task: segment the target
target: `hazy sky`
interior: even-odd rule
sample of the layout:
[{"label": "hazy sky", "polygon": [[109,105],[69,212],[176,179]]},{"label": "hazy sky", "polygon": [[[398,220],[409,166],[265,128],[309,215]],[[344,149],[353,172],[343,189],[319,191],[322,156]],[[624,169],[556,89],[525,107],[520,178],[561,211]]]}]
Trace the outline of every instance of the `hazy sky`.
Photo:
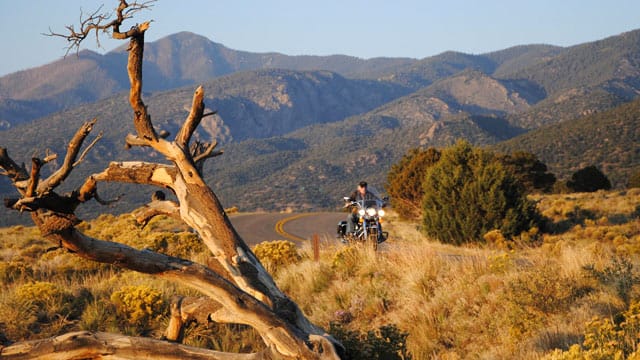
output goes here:
[{"label": "hazy sky", "polygon": [[[640,0],[392,0],[325,0],[321,1],[281,0],[157,0],[153,10],[140,13],[136,21],[155,20],[145,39],[151,41],[181,31],[190,31],[207,37],[232,49],[259,52],[273,51],[291,55],[320,55],[343,54],[366,58],[381,56],[423,58],[449,50],[475,54],[499,50],[516,45],[540,43],[568,46],[596,40],[640,28]],[[19,1],[0,0],[0,76],[53,61],[64,55],[66,43],[61,39],[43,36],[50,28],[58,32],[64,31],[64,26],[78,23],[80,11],[91,12],[103,4],[106,11],[117,7],[117,0],[41,0]],[[113,40],[102,39],[103,53],[122,44]],[[94,40],[89,38],[84,47],[96,50]]]}]

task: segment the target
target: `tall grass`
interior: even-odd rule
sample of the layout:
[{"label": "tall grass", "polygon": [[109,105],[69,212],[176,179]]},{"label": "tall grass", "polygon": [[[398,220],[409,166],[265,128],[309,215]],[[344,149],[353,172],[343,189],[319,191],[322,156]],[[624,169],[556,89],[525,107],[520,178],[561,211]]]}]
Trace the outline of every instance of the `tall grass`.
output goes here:
[{"label": "tall grass", "polygon": [[[391,237],[376,252],[366,248],[345,246],[329,239],[322,242],[319,261],[315,261],[310,246],[303,246],[293,262],[277,263],[276,281],[314,322],[328,329],[340,329],[343,334],[361,334],[360,347],[367,342],[366,334],[382,334],[381,329],[397,329],[406,335],[406,352],[396,358],[432,359],[492,359],[503,358],[536,359],[583,346],[589,323],[596,319],[615,319],[639,298],[640,232],[640,191],[540,196],[537,200],[539,209],[549,220],[539,246],[505,249],[497,246],[453,247],[423,237],[418,224],[403,221],[391,215],[385,226]],[[146,276],[84,261],[60,249],[51,250],[32,227],[0,228],[0,277],[2,281],[0,297],[0,332],[13,341],[45,337],[76,329],[86,329],[161,336],[168,314],[155,314],[145,324],[127,325],[111,296],[126,287],[147,287],[158,291],[167,303],[173,294],[198,295],[196,291]],[[186,229],[168,219],[158,219],[146,229],[136,228],[127,214],[119,217],[104,216],[82,225],[87,232],[140,247],[152,247],[159,251],[184,253],[186,247],[175,243],[183,240],[188,243],[194,240],[181,232]],[[218,349],[252,351],[263,346],[255,333],[243,327],[191,325],[187,332],[187,343]],[[75,302],[75,311],[53,304],[37,304],[18,290],[37,281],[51,282],[54,288],[65,289],[65,294],[83,300]],[[206,261],[205,252],[187,254],[197,260]]]}]

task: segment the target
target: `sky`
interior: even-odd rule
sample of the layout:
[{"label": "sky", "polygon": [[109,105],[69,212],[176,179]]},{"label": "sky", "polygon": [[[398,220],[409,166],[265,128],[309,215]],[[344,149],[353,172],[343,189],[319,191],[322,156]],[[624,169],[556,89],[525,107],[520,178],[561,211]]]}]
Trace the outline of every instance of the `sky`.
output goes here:
[{"label": "sky", "polygon": [[[231,49],[253,52],[277,52],[289,55],[324,55],[343,54],[367,59],[375,57],[407,57],[420,59],[451,50],[472,54],[480,54],[525,44],[548,44],[560,46],[570,46],[601,39],[640,28],[640,0],[357,0],[326,0],[320,1],[286,0],[157,0],[152,10],[139,13],[135,21],[154,20],[146,35],[146,41],[152,41],[182,31],[189,31],[206,37]],[[117,5],[117,0],[40,0],[20,1],[0,0],[0,76],[55,61],[65,55],[66,40],[42,35],[51,31],[64,32],[65,26],[79,23],[80,14],[96,11],[102,4],[103,11],[112,11]],[[86,38],[84,48],[104,53],[124,44],[104,36],[101,40],[101,48],[97,48],[95,38]]]}]

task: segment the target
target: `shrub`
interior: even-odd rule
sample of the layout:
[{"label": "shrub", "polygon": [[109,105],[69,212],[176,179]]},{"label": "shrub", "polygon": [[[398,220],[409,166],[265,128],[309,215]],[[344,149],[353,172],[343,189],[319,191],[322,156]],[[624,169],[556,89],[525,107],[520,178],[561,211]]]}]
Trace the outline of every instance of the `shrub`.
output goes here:
[{"label": "shrub", "polygon": [[0,262],[0,281],[5,284],[11,283],[17,280],[22,279],[29,278],[33,276],[33,270],[31,265],[23,261],[13,261]]},{"label": "shrub", "polygon": [[568,187],[575,192],[594,192],[601,189],[606,190],[611,189],[611,184],[608,178],[596,167],[592,165],[593,166],[588,166],[573,173],[571,179],[567,183]]},{"label": "shrub", "polygon": [[0,304],[0,334],[4,334],[10,341],[18,341],[30,338],[34,333],[39,332],[38,326],[37,307],[30,299],[22,298],[15,296],[5,296]]},{"label": "shrub", "polygon": [[593,319],[587,323],[584,339],[583,346],[573,345],[567,352],[556,351],[545,358],[555,360],[588,359],[640,359],[640,354],[637,341],[640,337],[640,302],[633,301],[627,310],[611,319],[607,318],[602,319],[598,318]]},{"label": "shrub", "polygon": [[483,237],[484,241],[488,244],[496,248],[501,249],[507,249],[508,245],[507,241],[500,230],[496,230],[494,229],[484,234]]},{"label": "shrub", "polygon": [[640,283],[640,276],[637,275],[633,269],[633,263],[626,258],[614,257],[611,262],[611,265],[605,266],[602,270],[598,269],[592,264],[586,265],[583,269],[591,276],[597,280],[602,284],[613,288],[618,296],[627,304],[629,301],[631,292],[636,284]]},{"label": "shrub", "polygon": [[440,159],[440,153],[436,148],[431,148],[424,150],[417,148],[411,150],[397,163],[393,165],[387,176],[387,182],[386,189],[391,198],[391,204],[396,212],[401,216],[408,219],[420,219],[422,212],[421,205],[424,192],[423,185],[426,171]]},{"label": "shrub", "polygon": [[360,261],[361,254],[357,246],[348,246],[339,249],[334,255],[332,261],[332,268],[337,272],[335,273],[343,274],[348,277],[353,276],[358,268]]},{"label": "shrub", "polygon": [[45,337],[58,335],[67,331],[73,327],[75,322],[82,312],[86,302],[91,295],[87,290],[72,294],[63,287],[53,283],[47,282],[33,282],[24,284],[16,288],[14,295],[14,302],[20,310],[12,314],[13,308],[8,314],[10,318],[20,314],[18,326],[26,328],[32,333]]},{"label": "shrub", "polygon": [[112,303],[114,304],[119,315],[140,331],[150,328],[150,321],[159,319],[166,312],[167,303],[163,298],[161,292],[144,285],[139,285],[135,286],[126,286],[113,293],[110,298]]},{"label": "shrub", "polygon": [[21,299],[32,302],[41,311],[39,316],[42,320],[49,318],[56,314],[67,316],[72,309],[69,305],[72,298],[71,294],[67,292],[58,285],[48,282],[37,281],[39,282],[26,283],[20,286],[16,289],[16,296]]},{"label": "shrub", "polygon": [[94,331],[109,331],[109,329],[117,328],[118,318],[117,320],[115,306],[106,299],[97,299],[88,303],[84,309],[79,322],[79,328],[83,330]]},{"label": "shrub", "polygon": [[556,177],[551,173],[547,172],[547,166],[543,163],[533,154],[521,151],[517,151],[512,154],[499,157],[499,159],[502,163],[520,182],[528,193],[543,192],[547,193],[551,192],[556,182]]},{"label": "shrub", "polygon": [[552,262],[548,262],[530,271],[522,271],[519,276],[508,283],[507,290],[508,298],[520,308],[544,314],[558,313],[564,311],[578,298],[586,294],[590,290],[579,286],[574,279],[559,276],[560,267]]},{"label": "shrub", "polygon": [[189,232],[181,232],[179,233],[171,234],[171,238],[168,241],[168,247],[167,254],[177,257],[184,258],[189,258],[193,254],[200,253],[205,251],[205,247],[202,241],[197,234]]},{"label": "shrub", "polygon": [[346,358],[354,360],[408,360],[412,358],[406,347],[406,341],[408,334],[399,330],[395,325],[386,325],[382,326],[375,331],[369,331],[365,333],[346,329],[338,323],[331,322],[329,332],[340,341],[345,346]]},{"label": "shrub", "polygon": [[445,243],[460,244],[468,242],[483,241],[482,236],[492,230],[499,230],[505,238],[510,238],[536,225],[539,221],[539,216],[532,201],[528,200],[523,187],[501,164],[492,153],[473,147],[466,141],[460,141],[452,147],[443,150],[441,160],[428,170],[424,183],[423,214],[424,231],[429,235]]},{"label": "shrub", "polygon": [[276,240],[278,241],[263,242],[255,246],[253,250],[255,254],[268,271],[275,272],[281,267],[291,264],[298,263],[302,258],[298,251],[296,245],[292,242],[284,240]]}]

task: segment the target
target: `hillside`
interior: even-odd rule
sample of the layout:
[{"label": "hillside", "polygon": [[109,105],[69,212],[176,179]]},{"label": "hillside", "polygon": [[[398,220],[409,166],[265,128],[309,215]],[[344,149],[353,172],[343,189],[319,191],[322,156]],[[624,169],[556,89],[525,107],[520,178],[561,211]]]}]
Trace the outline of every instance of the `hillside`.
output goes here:
[{"label": "hillside", "polygon": [[457,74],[440,80],[430,86],[420,90],[419,93],[428,96],[437,97],[451,103],[455,103],[462,110],[473,114],[484,115],[490,114],[503,115],[517,113],[527,110],[532,105],[545,98],[545,92],[535,85],[524,81],[508,81],[495,79],[477,70],[465,70]]},{"label": "hillside", "polygon": [[[238,72],[262,69],[327,70],[354,77],[375,79],[379,73],[416,61],[404,58],[377,58],[366,60],[348,56],[291,56],[275,53],[252,53],[230,49],[199,35],[182,32],[145,44],[145,58],[143,74],[145,81],[145,91],[152,92],[162,91],[205,82],[218,77]],[[53,112],[105,98],[128,88],[128,79],[125,71],[127,58],[126,44],[104,55],[86,50],[39,67],[10,74],[0,78],[0,129],[19,124]],[[27,111],[27,106],[16,108],[16,104],[21,101],[31,101],[29,105],[39,108],[37,112]]]},{"label": "hillside", "polygon": [[[196,136],[208,140],[215,138],[226,147],[228,142],[279,136],[308,125],[333,122],[374,109],[407,93],[406,89],[398,86],[369,80],[350,80],[330,72],[297,72],[285,70],[263,70],[234,74],[216,79],[204,84],[207,107],[218,111],[217,116],[205,118]],[[151,161],[147,150],[135,149],[129,152],[124,149],[124,139],[127,134],[134,132],[131,113],[126,96],[122,94],[91,104],[84,105],[37,120],[31,124],[11,128],[0,133],[0,142],[16,160],[28,159],[34,154],[43,154],[47,148],[61,155],[64,154],[66,144],[81,123],[95,117],[99,118],[95,132],[102,131],[104,136],[82,166],[76,172],[70,184],[77,184],[85,177],[100,170],[113,160],[128,160],[140,156]],[[190,104],[194,88],[188,87],[181,89],[149,95],[146,101],[151,111],[154,124],[159,128],[176,134],[178,127],[187,115],[186,107]],[[118,204],[118,210],[129,209],[147,199],[149,195],[134,191],[123,185],[113,185],[111,194],[126,192],[130,194]],[[251,163],[253,159],[233,154],[232,159],[243,164]],[[3,177],[0,188],[3,197],[12,193]],[[255,173],[256,169],[248,168],[248,173]],[[268,171],[278,171],[276,166]],[[93,213],[104,209],[92,209]]]},{"label": "hillside", "polygon": [[[225,203],[247,210],[259,209],[280,210],[288,208],[307,209],[332,208],[343,194],[349,192],[354,183],[366,179],[381,189],[389,167],[412,146],[447,146],[461,136],[477,144],[492,144],[521,133],[519,129],[492,114],[512,112],[530,106],[509,82],[498,81],[478,72],[467,72],[407,95],[407,88],[379,81],[347,79],[330,72],[298,72],[282,70],[262,70],[234,74],[212,80],[204,85],[208,109],[218,109],[218,115],[205,119],[197,136],[207,139],[215,138],[223,144],[225,155],[211,162],[208,179]],[[61,154],[63,145],[80,123],[95,115],[99,118],[97,128],[106,132],[92,156],[78,172],[78,181],[104,167],[109,160],[129,160],[134,156],[122,148],[124,136],[134,130],[127,120],[130,116],[125,96],[116,96],[92,105],[86,105],[0,133],[0,143],[6,144],[16,159],[21,159],[36,151],[42,153],[47,147]],[[187,111],[193,88],[186,88],[149,95],[148,102],[156,127],[175,134]],[[112,193],[126,192],[130,194],[117,205],[120,210],[128,209],[150,196],[116,184]],[[301,196],[289,197],[300,189],[305,189]],[[487,115],[473,115],[467,111],[481,111]],[[477,97],[480,91],[486,96]],[[98,114],[110,114],[104,118]]]},{"label": "hillside", "polygon": [[544,88],[549,95],[575,88],[589,87],[600,87],[609,92],[628,99],[634,98],[637,94],[640,75],[640,30],[635,30],[597,41],[573,46],[568,48],[554,56],[547,57],[533,65],[510,73],[505,71],[501,73],[501,77],[526,79],[538,84]]},{"label": "hillside", "polygon": [[417,89],[430,85],[436,81],[458,73],[464,70],[471,69],[476,69],[487,74],[492,73],[497,66],[495,62],[483,56],[466,54],[453,51],[448,51],[441,54],[426,58],[408,66],[401,68],[393,73],[386,75],[383,79],[396,82]]},{"label": "hillside", "polygon": [[561,91],[552,96],[548,97],[522,112],[509,114],[506,117],[509,123],[529,130],[538,128],[544,125],[548,125],[555,124],[611,109],[628,101],[627,99],[607,91],[601,88],[573,88],[565,91]]},{"label": "hillside", "polygon": [[464,71],[473,70],[502,79],[522,79],[512,75],[555,57],[563,52],[565,48],[548,45],[520,45],[509,48],[479,55],[473,55],[452,51],[448,51],[399,68],[395,72],[388,74],[382,78],[400,83],[417,89],[431,84],[437,81]]},{"label": "hillside", "polygon": [[521,70],[529,68],[537,64],[545,61],[558,55],[563,52],[566,48],[550,45],[521,45],[485,54],[483,55],[498,65],[492,75],[499,78],[506,78],[506,75],[516,73]]},{"label": "hillside", "polygon": [[550,170],[561,178],[567,178],[578,169],[591,165],[596,165],[608,176],[614,187],[624,187],[629,176],[634,172],[640,170],[640,116],[640,98],[631,102],[621,105],[613,109],[554,125],[545,126],[494,146],[496,150],[506,152],[521,150],[536,154],[540,160],[547,164]]}]

